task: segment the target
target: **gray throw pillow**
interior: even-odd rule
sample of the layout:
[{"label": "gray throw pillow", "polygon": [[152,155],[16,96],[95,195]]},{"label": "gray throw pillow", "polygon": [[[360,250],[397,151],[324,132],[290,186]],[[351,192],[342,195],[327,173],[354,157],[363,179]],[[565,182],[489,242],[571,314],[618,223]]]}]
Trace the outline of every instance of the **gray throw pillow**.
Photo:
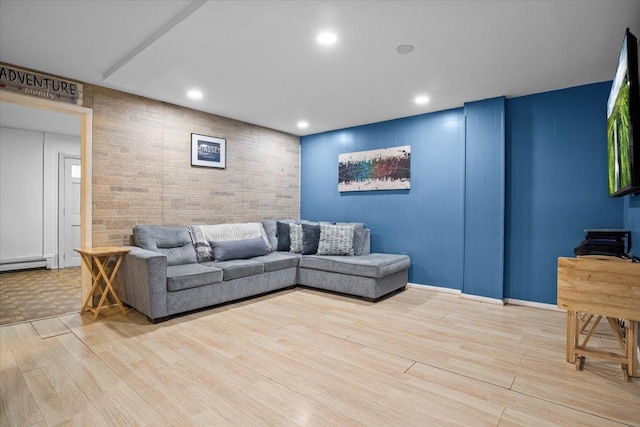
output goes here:
[{"label": "gray throw pillow", "polygon": [[282,222],[277,220],[276,226],[277,240],[278,240],[277,245],[277,251],[290,251],[290,240],[289,223]]},{"label": "gray throw pillow", "polygon": [[320,225],[313,225],[302,223],[302,254],[305,255],[315,254],[317,253],[320,236]]},{"label": "gray throw pillow", "polygon": [[223,261],[237,259],[245,259],[269,254],[269,248],[262,236],[257,238],[242,240],[220,241],[219,242],[213,241],[209,242],[213,251],[214,261]]}]

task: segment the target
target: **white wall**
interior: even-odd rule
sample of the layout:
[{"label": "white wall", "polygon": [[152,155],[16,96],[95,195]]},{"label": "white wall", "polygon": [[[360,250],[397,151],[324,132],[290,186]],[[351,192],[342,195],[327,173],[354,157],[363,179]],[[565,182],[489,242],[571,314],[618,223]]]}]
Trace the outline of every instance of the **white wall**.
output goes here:
[{"label": "white wall", "polygon": [[43,259],[43,169],[44,133],[5,128],[0,128],[0,262],[5,263]]},{"label": "white wall", "polygon": [[0,126],[0,263],[13,262],[28,258],[49,259],[49,266],[56,269],[58,265],[58,160],[60,153],[71,155],[80,156],[80,138],[76,136],[20,130]]}]

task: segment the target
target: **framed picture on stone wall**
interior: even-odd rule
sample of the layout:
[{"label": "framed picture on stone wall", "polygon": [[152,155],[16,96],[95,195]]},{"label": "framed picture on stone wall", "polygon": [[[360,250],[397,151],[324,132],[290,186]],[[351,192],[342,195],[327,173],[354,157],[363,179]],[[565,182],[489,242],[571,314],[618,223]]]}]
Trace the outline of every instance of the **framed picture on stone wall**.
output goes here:
[{"label": "framed picture on stone wall", "polygon": [[226,165],[226,140],[222,138],[208,136],[192,133],[191,136],[191,166],[197,166],[219,168],[225,169]]}]

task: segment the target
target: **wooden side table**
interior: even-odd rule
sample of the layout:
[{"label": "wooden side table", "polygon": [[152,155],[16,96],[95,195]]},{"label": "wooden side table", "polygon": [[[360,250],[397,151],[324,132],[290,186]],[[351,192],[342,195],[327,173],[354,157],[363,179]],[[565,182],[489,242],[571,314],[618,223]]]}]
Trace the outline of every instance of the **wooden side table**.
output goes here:
[{"label": "wooden side table", "polygon": [[[615,258],[580,257],[582,258],[558,258],[558,273],[557,304],[560,309],[567,310],[567,337],[566,360],[571,363],[575,363],[577,369],[582,370],[586,356],[590,356],[621,363],[625,380],[638,375],[637,347],[638,321],[640,321],[640,264],[620,261]],[[587,347],[590,338],[602,317],[606,317],[621,348],[621,354]],[[580,336],[583,332],[587,332],[585,339],[580,343]],[[591,319],[595,319],[594,325],[587,331]],[[619,319],[624,319],[624,328],[621,323]]]},{"label": "wooden side table", "polygon": [[[85,265],[91,273],[93,280],[92,288],[86,298],[82,305],[81,314],[86,310],[93,312],[92,320],[96,320],[101,309],[110,306],[106,297],[110,292],[116,304],[125,315],[127,313],[118,296],[113,287],[113,281],[116,276],[125,254],[131,250],[127,248],[112,246],[105,247],[83,248],[77,248],[73,250],[79,253]],[[101,296],[98,305],[94,308],[89,305],[90,301],[96,290],[99,290]],[[108,271],[108,263],[112,256],[115,257],[115,263],[112,270]],[[97,267],[97,271],[93,270],[92,261]],[[104,287],[100,283],[104,283]]]}]

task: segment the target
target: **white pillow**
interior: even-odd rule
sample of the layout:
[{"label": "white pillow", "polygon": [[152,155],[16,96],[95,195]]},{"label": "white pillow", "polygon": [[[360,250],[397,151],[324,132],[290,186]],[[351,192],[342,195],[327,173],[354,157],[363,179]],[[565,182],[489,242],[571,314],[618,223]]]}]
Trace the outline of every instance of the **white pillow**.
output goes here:
[{"label": "white pillow", "polygon": [[289,224],[290,242],[290,253],[301,253],[303,248],[303,233],[301,224]]},{"label": "white pillow", "polygon": [[317,254],[320,255],[354,255],[353,245],[354,231],[354,225],[335,225],[324,223],[320,223],[320,236]]}]

